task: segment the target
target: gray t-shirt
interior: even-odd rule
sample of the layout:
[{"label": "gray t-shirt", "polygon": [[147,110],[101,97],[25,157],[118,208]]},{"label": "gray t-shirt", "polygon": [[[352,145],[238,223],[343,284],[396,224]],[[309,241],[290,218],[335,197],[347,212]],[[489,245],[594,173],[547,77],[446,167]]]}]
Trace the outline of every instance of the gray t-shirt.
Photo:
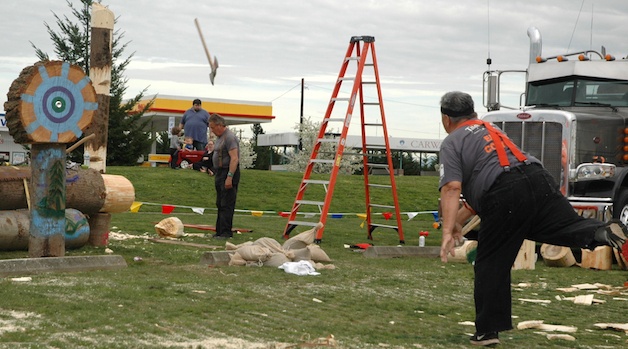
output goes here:
[{"label": "gray t-shirt", "polygon": [[[494,149],[493,142],[486,129],[483,125],[471,125],[456,129],[443,140],[440,151],[440,177],[439,190],[446,184],[452,181],[458,181],[462,183],[462,194],[470,206],[478,213],[482,210],[480,203],[484,194],[488,191],[495,180],[504,170],[500,164],[497,153]],[[505,145],[506,150],[511,167],[522,165]],[[523,152],[530,163],[540,163],[540,161],[527,153]]]},{"label": "gray t-shirt", "polygon": [[240,156],[239,149],[239,142],[235,134],[226,128],[222,135],[216,139],[214,147],[213,158],[212,158],[214,167],[218,169],[223,168],[225,169],[229,167],[230,158],[229,154],[229,150],[238,148],[238,157]]}]

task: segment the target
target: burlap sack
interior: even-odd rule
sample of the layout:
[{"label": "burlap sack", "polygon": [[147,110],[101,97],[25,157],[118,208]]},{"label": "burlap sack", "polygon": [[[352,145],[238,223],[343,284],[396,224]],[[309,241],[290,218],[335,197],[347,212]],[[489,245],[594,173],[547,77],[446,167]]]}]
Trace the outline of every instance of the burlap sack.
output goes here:
[{"label": "burlap sack", "polygon": [[319,222],[316,227],[298,234],[298,235],[292,237],[284,242],[283,247],[284,250],[300,249],[304,248],[313,243],[316,236],[318,230],[323,227],[323,223]]},{"label": "burlap sack", "polygon": [[244,260],[249,261],[258,262],[262,262],[267,261],[271,257],[273,252],[269,249],[263,246],[252,244],[249,245],[241,246],[236,251]]},{"label": "burlap sack", "polygon": [[229,266],[242,266],[246,265],[247,262],[240,256],[238,252],[234,252],[236,253],[231,254],[230,259]]},{"label": "burlap sack", "polygon": [[166,237],[175,238],[182,237],[184,233],[184,227],[182,222],[179,218],[175,217],[171,217],[164,219],[154,226],[156,231],[158,235],[162,237]]},{"label": "burlap sack", "polygon": [[274,252],[271,257],[267,261],[263,262],[264,266],[276,267],[280,267],[279,266],[286,262],[290,262],[291,260],[282,252]]},{"label": "burlap sack", "polygon": [[303,247],[305,248],[292,250],[290,251],[294,253],[294,259],[293,257],[292,261],[297,262],[303,260],[310,261],[311,259],[311,254],[310,250],[306,247]]},{"label": "burlap sack", "polygon": [[315,262],[327,263],[332,262],[331,258],[327,255],[325,251],[320,247],[320,245],[315,244],[311,244],[306,247],[310,250],[311,255],[311,259]]},{"label": "burlap sack", "polygon": [[277,241],[271,238],[267,237],[263,237],[252,243],[255,245],[257,245],[265,247],[269,249],[273,252],[282,252],[284,251],[281,244]]}]

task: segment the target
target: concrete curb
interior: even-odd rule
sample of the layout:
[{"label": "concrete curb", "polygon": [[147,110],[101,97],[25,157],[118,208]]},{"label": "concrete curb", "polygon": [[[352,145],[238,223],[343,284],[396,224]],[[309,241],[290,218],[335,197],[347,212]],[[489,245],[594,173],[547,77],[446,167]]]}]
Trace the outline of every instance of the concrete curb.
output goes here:
[{"label": "concrete curb", "polygon": [[18,259],[0,260],[0,276],[11,276],[52,272],[76,272],[96,270],[105,270],[126,268],[127,264],[123,257],[118,255],[104,255],[100,256],[87,256],[55,257],[31,258]]}]

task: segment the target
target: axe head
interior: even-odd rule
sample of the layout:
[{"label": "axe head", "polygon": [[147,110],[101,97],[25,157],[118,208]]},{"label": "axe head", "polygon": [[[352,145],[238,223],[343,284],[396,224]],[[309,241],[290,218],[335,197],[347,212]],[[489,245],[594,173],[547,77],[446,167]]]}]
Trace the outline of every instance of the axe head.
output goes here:
[{"label": "axe head", "polygon": [[211,70],[209,76],[211,84],[214,85],[214,81],[216,74],[218,66],[218,62],[216,57],[214,57],[213,64],[210,64]]}]

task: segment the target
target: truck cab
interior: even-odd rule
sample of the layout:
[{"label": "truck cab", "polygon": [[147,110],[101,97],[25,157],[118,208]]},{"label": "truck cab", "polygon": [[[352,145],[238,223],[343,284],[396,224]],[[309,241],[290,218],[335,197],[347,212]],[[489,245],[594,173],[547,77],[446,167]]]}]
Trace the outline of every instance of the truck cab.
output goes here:
[{"label": "truck cab", "polygon": [[[541,38],[538,29],[530,28],[527,33],[530,38],[530,62],[526,70],[514,71],[490,70],[484,73],[484,103],[488,111],[482,119],[493,123],[505,131],[516,144],[542,161],[544,165],[560,185],[561,192],[567,197],[576,211],[586,217],[593,217],[605,221],[616,217],[628,224],[628,181],[626,177],[628,165],[628,130],[626,123],[628,116],[628,59],[622,58],[618,59],[604,52],[584,51],[546,57],[542,56]],[[525,92],[520,96],[520,105],[512,107],[500,105],[500,82],[503,74],[520,73],[526,76]]]}]

